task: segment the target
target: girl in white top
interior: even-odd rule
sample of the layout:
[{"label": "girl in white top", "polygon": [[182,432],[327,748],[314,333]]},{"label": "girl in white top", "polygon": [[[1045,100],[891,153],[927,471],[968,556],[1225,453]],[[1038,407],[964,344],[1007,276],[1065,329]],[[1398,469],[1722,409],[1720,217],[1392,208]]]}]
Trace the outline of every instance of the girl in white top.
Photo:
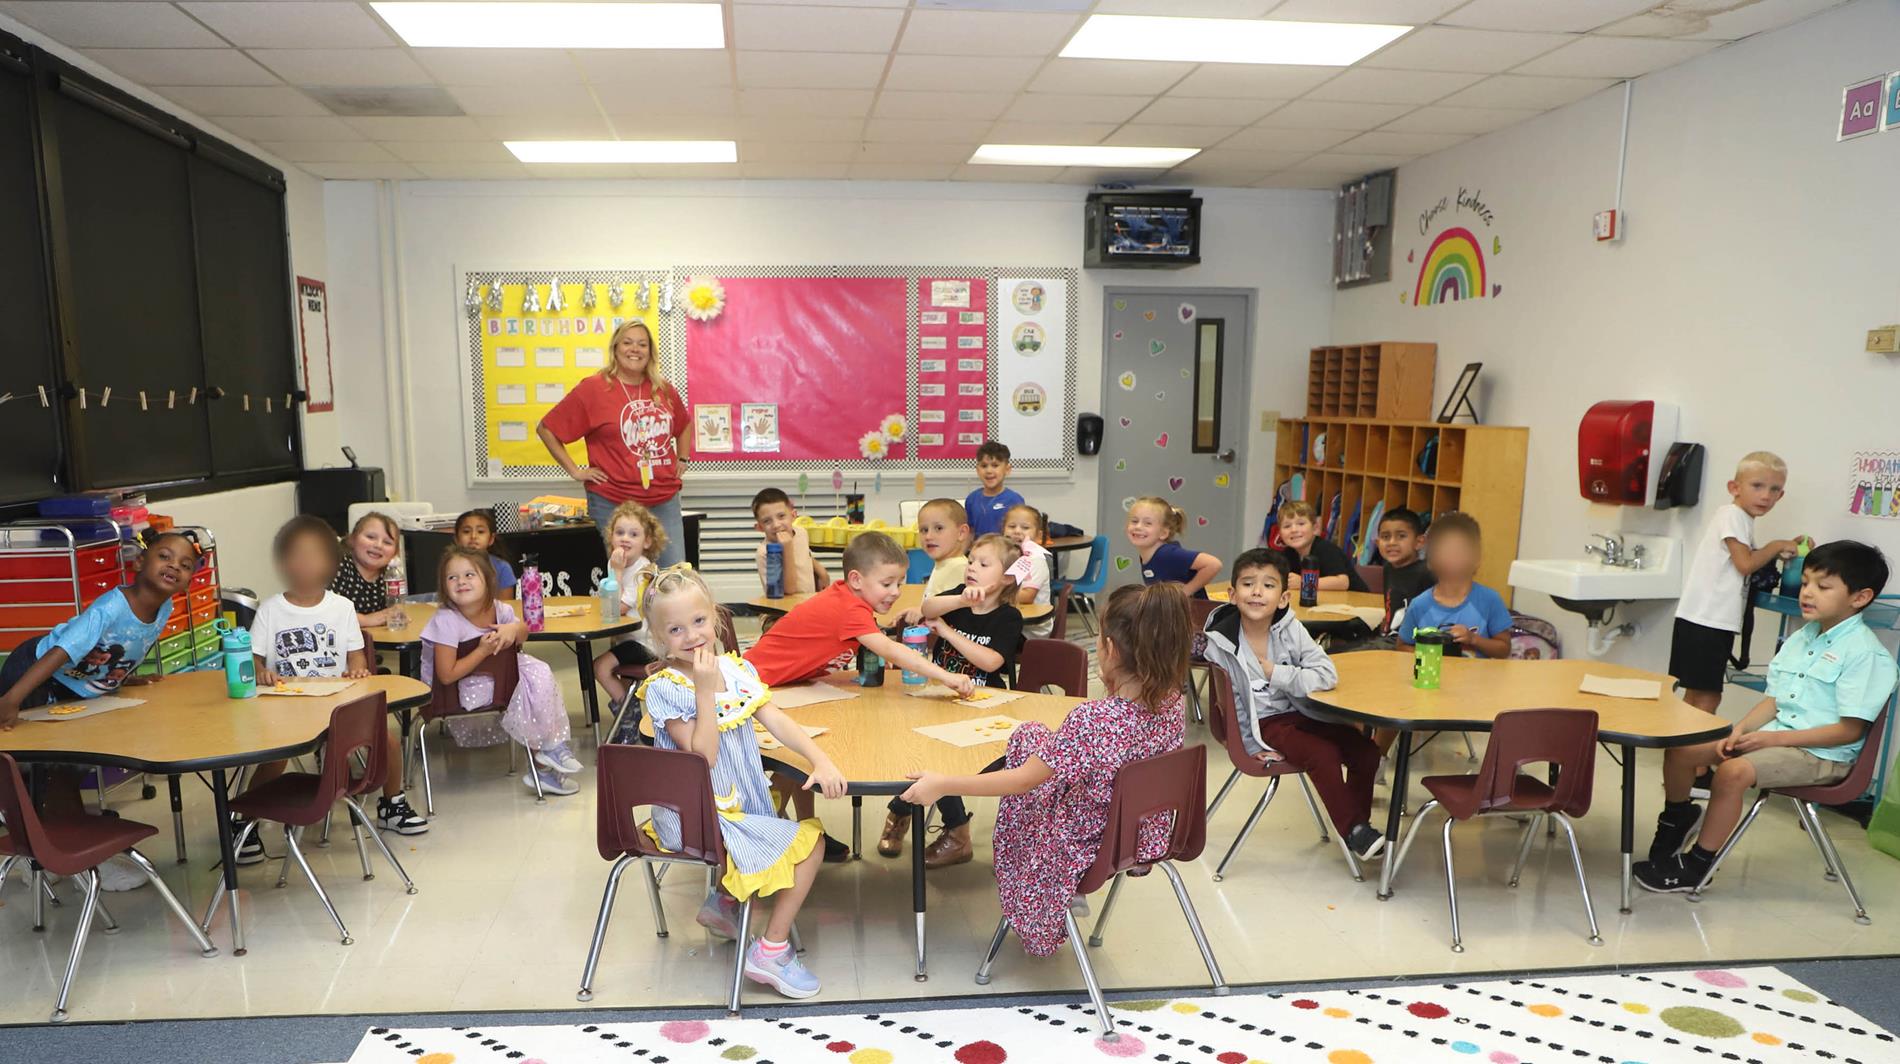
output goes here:
[{"label": "girl in white top", "polygon": [[[1016,605],[1038,604],[1047,605],[1052,602],[1053,556],[1041,543],[1046,534],[1046,519],[1041,512],[1025,504],[1019,504],[1006,511],[1001,533],[1023,552],[1006,574],[1015,579],[1017,587]],[[1047,638],[1053,631],[1053,614],[1043,620],[1025,627],[1024,635],[1034,638]]]},{"label": "girl in white top", "polygon": [[645,589],[657,573],[655,560],[668,544],[667,534],[654,514],[637,502],[627,501],[617,505],[604,532],[609,556],[609,567],[618,582],[624,616],[637,623],[618,637],[607,651],[596,657],[593,664],[595,678],[616,705],[624,701],[631,686],[615,674],[616,668],[649,664],[656,660],[641,640],[644,628],[643,605]]}]

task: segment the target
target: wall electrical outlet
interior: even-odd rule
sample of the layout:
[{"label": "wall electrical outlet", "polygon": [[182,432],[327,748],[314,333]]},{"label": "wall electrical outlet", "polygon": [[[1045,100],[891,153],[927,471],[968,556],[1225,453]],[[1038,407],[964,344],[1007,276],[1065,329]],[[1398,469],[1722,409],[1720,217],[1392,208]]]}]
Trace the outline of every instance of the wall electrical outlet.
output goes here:
[{"label": "wall electrical outlet", "polygon": [[1900,325],[1890,325],[1868,330],[1866,340],[1865,351],[1875,353],[1900,353]]}]

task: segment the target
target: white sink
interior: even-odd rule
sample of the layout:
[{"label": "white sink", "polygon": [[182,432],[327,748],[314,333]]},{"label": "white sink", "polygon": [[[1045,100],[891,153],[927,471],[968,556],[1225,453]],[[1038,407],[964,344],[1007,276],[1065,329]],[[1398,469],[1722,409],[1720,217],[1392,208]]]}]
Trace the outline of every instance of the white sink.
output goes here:
[{"label": "white sink", "polygon": [[1515,588],[1540,592],[1560,600],[1579,603],[1608,603],[1639,600],[1673,599],[1679,597],[1681,585],[1680,545],[1674,538],[1642,535],[1626,535],[1624,549],[1626,555],[1639,545],[1645,549],[1642,569],[1606,566],[1598,558],[1518,559],[1512,563],[1508,582]]}]

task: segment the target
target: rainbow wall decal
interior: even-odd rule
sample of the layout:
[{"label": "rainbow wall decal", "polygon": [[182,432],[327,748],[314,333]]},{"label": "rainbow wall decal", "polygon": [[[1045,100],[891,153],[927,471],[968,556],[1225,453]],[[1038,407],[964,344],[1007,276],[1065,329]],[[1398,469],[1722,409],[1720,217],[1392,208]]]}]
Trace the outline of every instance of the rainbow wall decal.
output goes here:
[{"label": "rainbow wall decal", "polygon": [[1479,241],[1469,229],[1452,226],[1440,232],[1430,245],[1422,261],[1413,300],[1414,305],[1429,305],[1482,297],[1487,294],[1486,268]]}]

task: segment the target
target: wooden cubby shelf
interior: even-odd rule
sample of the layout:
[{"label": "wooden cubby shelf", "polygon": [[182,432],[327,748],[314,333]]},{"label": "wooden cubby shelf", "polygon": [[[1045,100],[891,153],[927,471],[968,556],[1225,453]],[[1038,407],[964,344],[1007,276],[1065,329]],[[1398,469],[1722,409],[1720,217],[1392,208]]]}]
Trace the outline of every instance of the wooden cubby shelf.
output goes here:
[{"label": "wooden cubby shelf", "polygon": [[1311,349],[1308,374],[1307,415],[1311,417],[1375,418],[1397,420],[1425,420],[1432,415],[1436,346],[1430,343],[1384,341],[1365,344]]}]

